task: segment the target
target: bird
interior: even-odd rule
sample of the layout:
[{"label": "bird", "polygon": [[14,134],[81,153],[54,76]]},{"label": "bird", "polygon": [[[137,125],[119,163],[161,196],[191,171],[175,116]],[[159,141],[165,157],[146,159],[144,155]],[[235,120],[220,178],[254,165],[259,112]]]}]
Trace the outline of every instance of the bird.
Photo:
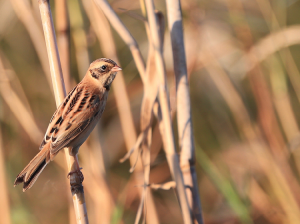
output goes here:
[{"label": "bird", "polygon": [[79,148],[85,141],[98,122],[105,108],[109,91],[112,83],[115,78],[118,71],[123,70],[113,60],[105,58],[100,58],[91,63],[82,81],[75,86],[68,94],[54,113],[50,121],[43,140],[39,148],[41,150],[17,176],[14,183],[14,186],[23,183],[23,192],[31,188],[48,163],[53,160],[60,150],[66,147],[69,147],[70,156],[73,156],[75,161],[75,172],[81,173],[77,157],[77,155]]}]

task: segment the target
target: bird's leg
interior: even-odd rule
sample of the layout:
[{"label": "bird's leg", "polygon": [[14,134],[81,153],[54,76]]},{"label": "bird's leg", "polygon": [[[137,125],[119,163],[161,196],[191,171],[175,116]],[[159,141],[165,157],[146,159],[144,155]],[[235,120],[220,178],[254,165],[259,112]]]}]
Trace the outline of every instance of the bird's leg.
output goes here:
[{"label": "bird's leg", "polygon": [[74,162],[73,164],[74,168],[72,166],[72,171],[69,172],[67,176],[68,179],[69,177],[69,176],[75,173],[77,174],[80,179],[81,183],[83,182],[84,178],[84,177],[81,171],[82,168],[80,168],[77,155],[78,154],[74,155],[73,154]]}]

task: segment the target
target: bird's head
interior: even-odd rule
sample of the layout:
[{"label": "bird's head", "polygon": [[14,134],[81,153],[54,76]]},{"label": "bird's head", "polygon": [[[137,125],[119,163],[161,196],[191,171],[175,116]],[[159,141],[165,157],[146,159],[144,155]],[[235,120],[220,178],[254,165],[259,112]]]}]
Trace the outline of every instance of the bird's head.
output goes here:
[{"label": "bird's head", "polygon": [[101,58],[92,62],[90,65],[88,72],[90,76],[94,82],[98,82],[98,86],[99,85],[107,90],[109,90],[112,83],[118,71],[122,70],[113,60],[105,58]]}]

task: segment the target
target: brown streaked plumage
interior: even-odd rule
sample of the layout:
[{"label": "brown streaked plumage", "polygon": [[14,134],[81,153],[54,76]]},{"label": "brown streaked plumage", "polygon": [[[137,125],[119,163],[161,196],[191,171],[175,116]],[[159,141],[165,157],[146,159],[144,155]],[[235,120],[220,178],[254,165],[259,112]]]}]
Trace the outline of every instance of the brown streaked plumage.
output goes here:
[{"label": "brown streaked plumage", "polygon": [[[92,62],[83,80],[73,88],[61,104],[54,113],[51,119],[44,138],[40,146],[40,151],[30,162],[17,177],[14,183],[15,186],[23,182],[23,192],[30,188],[31,188],[40,174],[49,162],[53,160],[57,153],[63,148],[68,147],[77,161],[77,155],[79,148],[87,138],[100,118],[105,108],[108,94],[111,84],[115,77],[117,72],[122,69],[113,61],[105,58],[101,58]],[[80,170],[77,162],[77,169]]]}]

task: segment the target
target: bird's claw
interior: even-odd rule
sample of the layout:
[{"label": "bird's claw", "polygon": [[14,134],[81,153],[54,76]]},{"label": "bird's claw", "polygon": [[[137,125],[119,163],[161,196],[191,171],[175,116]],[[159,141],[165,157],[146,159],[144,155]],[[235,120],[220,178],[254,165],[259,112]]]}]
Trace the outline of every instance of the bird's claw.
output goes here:
[{"label": "bird's claw", "polygon": [[75,172],[80,179],[81,184],[82,183],[84,179],[84,177],[81,171],[79,171],[83,168],[81,168],[78,170],[72,171],[68,173],[67,177],[69,180],[70,175],[74,174]]}]

